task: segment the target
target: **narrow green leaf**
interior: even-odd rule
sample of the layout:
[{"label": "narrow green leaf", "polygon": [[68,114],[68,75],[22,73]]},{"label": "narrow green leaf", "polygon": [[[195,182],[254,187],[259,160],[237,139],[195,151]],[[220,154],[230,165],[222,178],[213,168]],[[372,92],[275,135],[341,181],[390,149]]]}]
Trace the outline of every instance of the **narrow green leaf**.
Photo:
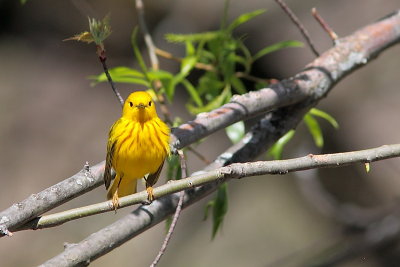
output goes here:
[{"label": "narrow green leaf", "polygon": [[329,114],[319,109],[313,108],[308,112],[311,114],[315,116],[321,117],[322,118],[326,120],[336,129],[340,128],[339,127],[339,125],[337,121]]},{"label": "narrow green leaf", "polygon": [[169,229],[173,219],[173,216],[168,216],[166,220],[165,221],[165,232],[168,233]]},{"label": "narrow green leaf", "polygon": [[303,47],[303,43],[298,41],[290,40],[288,41],[283,41],[266,47],[257,52],[253,57],[253,61],[255,61],[269,53],[274,52],[281,49],[289,47]]},{"label": "narrow green leaf", "polygon": [[249,73],[251,67],[251,63],[245,59],[245,58],[241,56],[235,55],[234,60],[235,62],[240,64],[241,65],[245,68],[244,72],[247,73]]},{"label": "narrow green leaf", "polygon": [[245,126],[243,121],[239,121],[225,128],[226,133],[229,138],[233,144],[237,143],[238,142],[242,139],[245,134]]},{"label": "narrow green leaf", "polygon": [[239,26],[243,24],[257,16],[262,14],[267,11],[264,9],[259,9],[254,11],[246,13],[243,14],[238,17],[228,26],[227,31],[230,32]]},{"label": "narrow green leaf", "polygon": [[204,221],[208,219],[209,212],[210,208],[213,208],[215,204],[215,200],[210,200],[212,201],[209,201],[205,207],[203,219]]},{"label": "narrow green leaf", "polygon": [[293,137],[295,133],[295,130],[290,130],[276,142],[274,144],[269,150],[268,153],[268,155],[272,156],[275,160],[279,160],[282,159],[282,153],[285,146]]},{"label": "narrow green leaf", "polygon": [[186,105],[190,113],[191,112],[193,114],[197,114],[202,112],[206,112],[216,108],[220,106],[225,103],[226,100],[230,93],[230,86],[226,86],[220,95],[215,98],[206,105],[202,107],[195,107],[189,103],[189,104]]},{"label": "narrow green leaf", "polygon": [[173,74],[167,71],[161,70],[149,70],[147,73],[147,74],[151,81],[155,80],[159,80],[172,79],[174,77]]},{"label": "narrow green leaf", "polygon": [[230,83],[231,81],[232,86],[235,90],[236,92],[240,94],[244,94],[247,93],[247,90],[245,86],[241,80],[237,77],[234,75],[233,74],[230,78]]},{"label": "narrow green leaf", "polygon": [[[139,71],[126,67],[117,67],[109,70],[109,72],[114,82],[124,83],[137,84],[149,87],[150,83],[146,80],[145,81],[145,76]],[[90,76],[89,75],[89,79],[93,80],[92,85],[94,85],[101,82],[108,82],[108,80],[104,72],[98,75]]]},{"label": "narrow green leaf", "polygon": [[217,191],[217,195],[215,199],[215,203],[213,206],[213,220],[212,239],[216,238],[215,237],[215,236],[219,229],[221,229],[224,219],[228,209],[228,202],[227,187],[227,183],[222,183],[219,187]]},{"label": "narrow green leaf", "polygon": [[320,148],[323,147],[324,142],[323,137],[322,131],[317,120],[311,115],[308,112],[303,118],[303,120],[305,123],[308,129],[314,140],[316,146]]},{"label": "narrow green leaf", "polygon": [[182,61],[181,65],[181,69],[179,75],[182,79],[187,76],[194,67],[197,62],[197,57],[195,56],[186,56]]},{"label": "narrow green leaf", "polygon": [[238,41],[238,47],[242,52],[244,56],[243,60],[239,61],[245,68],[245,73],[250,73],[251,69],[251,65],[253,60],[251,54],[249,50],[244,44],[242,41]]},{"label": "narrow green leaf", "polygon": [[165,35],[165,39],[169,42],[174,43],[183,43],[187,42],[187,41],[196,43],[202,41],[209,41],[217,38],[221,36],[221,32],[217,31],[211,31],[209,32],[198,33],[192,34],[175,34],[169,33]]},{"label": "narrow green leaf", "polygon": [[172,78],[172,79],[165,88],[166,88],[166,94],[169,100],[172,101],[175,91],[177,85],[183,81],[193,68],[197,61],[197,57],[195,56],[188,56],[183,59],[181,65],[181,69],[179,73]]},{"label": "narrow green leaf", "polygon": [[181,83],[183,84],[189,94],[191,98],[196,104],[198,107],[202,107],[203,106],[203,102],[196,89],[187,79],[183,79]]},{"label": "narrow green leaf", "polygon": [[194,56],[196,52],[196,50],[192,42],[188,41],[185,42],[186,48],[186,55],[189,56]]}]

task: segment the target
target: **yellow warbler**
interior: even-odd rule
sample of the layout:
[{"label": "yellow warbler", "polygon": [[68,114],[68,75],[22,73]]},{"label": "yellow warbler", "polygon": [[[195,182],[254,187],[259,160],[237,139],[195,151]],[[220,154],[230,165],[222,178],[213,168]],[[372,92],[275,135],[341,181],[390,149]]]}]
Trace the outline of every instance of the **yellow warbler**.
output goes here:
[{"label": "yellow warbler", "polygon": [[[169,144],[170,134],[170,130],[166,124],[158,117],[155,106],[150,95],[142,90],[131,94],[126,100],[123,107],[121,118],[114,123],[109,132],[106,161],[104,176],[105,187],[108,189],[107,198],[112,199],[112,203],[115,209],[119,206],[119,197],[130,195],[136,192],[137,180],[143,178],[147,173],[146,184],[146,189],[148,193],[148,198],[151,202],[154,198],[152,191],[152,187],[157,181],[164,163],[165,158],[170,152]],[[115,169],[116,175],[111,187],[111,168]]]}]

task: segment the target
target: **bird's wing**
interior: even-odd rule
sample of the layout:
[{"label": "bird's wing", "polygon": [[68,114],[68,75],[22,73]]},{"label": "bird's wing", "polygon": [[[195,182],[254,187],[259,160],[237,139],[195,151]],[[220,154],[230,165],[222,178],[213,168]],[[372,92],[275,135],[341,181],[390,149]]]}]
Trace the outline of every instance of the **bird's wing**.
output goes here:
[{"label": "bird's wing", "polygon": [[[110,185],[112,178],[112,163],[116,145],[116,140],[111,138],[109,138],[107,145],[107,152],[105,165],[104,176],[103,176],[106,189],[108,189]],[[115,125],[115,123],[110,130],[109,137],[113,136],[112,135],[112,132]]]},{"label": "bird's wing", "polygon": [[162,169],[164,164],[164,162],[162,162],[162,163],[159,167],[155,173],[150,173],[146,179],[145,178],[146,183],[146,187],[152,187],[158,180]]}]

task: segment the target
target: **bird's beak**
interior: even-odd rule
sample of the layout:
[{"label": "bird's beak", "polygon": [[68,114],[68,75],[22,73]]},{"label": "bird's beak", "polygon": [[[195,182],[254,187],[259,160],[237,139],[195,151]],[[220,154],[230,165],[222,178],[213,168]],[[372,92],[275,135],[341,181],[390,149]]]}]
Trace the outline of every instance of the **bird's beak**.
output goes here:
[{"label": "bird's beak", "polygon": [[142,103],[141,103],[136,106],[136,107],[140,109],[143,109],[147,107]]}]

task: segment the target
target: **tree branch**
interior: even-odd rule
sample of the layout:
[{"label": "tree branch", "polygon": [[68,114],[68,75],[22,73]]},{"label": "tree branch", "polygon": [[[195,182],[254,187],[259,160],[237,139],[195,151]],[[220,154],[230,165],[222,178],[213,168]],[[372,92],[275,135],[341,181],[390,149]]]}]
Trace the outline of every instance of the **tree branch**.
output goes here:
[{"label": "tree branch", "polygon": [[[327,94],[335,84],[348,74],[367,63],[387,48],[400,40],[400,14],[398,11],[377,22],[366,27],[343,39],[333,48],[326,52],[307,66],[305,70],[293,77],[264,89],[239,96],[234,96],[229,103],[211,112],[199,115],[193,120],[174,129],[172,135],[172,148],[180,149],[209,135],[214,132],[235,122],[255,116],[281,107],[303,102],[305,107],[313,105]],[[30,197],[19,204],[15,204],[6,210],[0,213],[0,228],[3,235],[9,230],[17,229],[21,225],[43,213],[69,200],[94,188],[102,183],[102,174],[103,162],[92,168],[93,181],[89,183],[77,184],[77,179],[83,175],[80,173],[58,184]],[[47,201],[47,195],[51,196],[51,201]],[[270,121],[271,124],[276,124],[276,121]]]},{"label": "tree branch", "polygon": [[[339,167],[351,164],[371,162],[400,156],[400,144],[386,145],[376,148],[364,150],[349,152],[331,154],[315,155],[311,154],[303,157],[285,160],[263,161],[248,163],[237,163],[216,169],[183,179],[172,181],[164,185],[154,188],[154,195],[158,198],[184,190],[207,184],[216,181],[223,182],[227,180],[269,174],[286,174],[290,172],[327,167]],[[69,221],[109,211],[114,211],[110,201],[107,201],[96,204],[78,208],[40,217],[22,227],[21,229],[39,229],[51,227],[62,224]],[[120,198],[120,208],[142,203],[146,200],[148,194],[145,191]]]},{"label": "tree branch", "polygon": [[41,214],[45,213],[53,208],[89,191],[103,183],[102,179],[102,175],[104,171],[104,161],[90,168],[84,167],[81,171],[67,179],[44,190],[36,194],[33,194],[26,199],[13,205],[0,213],[0,232],[7,235],[7,232],[15,230],[17,226],[21,225]]}]

